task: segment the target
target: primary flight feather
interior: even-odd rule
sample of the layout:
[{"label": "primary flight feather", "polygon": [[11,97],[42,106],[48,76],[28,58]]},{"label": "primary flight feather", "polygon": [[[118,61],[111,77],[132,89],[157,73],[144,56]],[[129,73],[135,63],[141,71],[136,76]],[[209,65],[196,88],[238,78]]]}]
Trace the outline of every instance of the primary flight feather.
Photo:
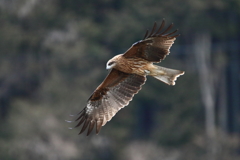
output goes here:
[{"label": "primary flight feather", "polygon": [[95,126],[97,135],[103,125],[104,126],[107,122],[111,120],[114,115],[122,108],[128,105],[132,99],[135,94],[137,94],[146,80],[146,76],[152,76],[157,79],[169,85],[175,85],[175,81],[177,77],[184,74],[184,71],[175,70],[155,65],[152,63],[158,63],[166,57],[170,52],[169,50],[175,40],[179,35],[174,35],[178,30],[168,33],[167,32],[173,27],[172,23],[167,29],[163,30],[165,23],[164,19],[158,30],[156,21],[150,33],[147,31],[143,39],[135,43],[123,54],[117,55],[108,61],[106,65],[106,68],[111,70],[107,77],[105,79],[97,88],[93,93],[88,100],[86,107],[79,113],[81,115],[75,120],[80,122],[74,127],[83,126],[79,134],[83,133],[87,128],[87,135],[89,135]]}]

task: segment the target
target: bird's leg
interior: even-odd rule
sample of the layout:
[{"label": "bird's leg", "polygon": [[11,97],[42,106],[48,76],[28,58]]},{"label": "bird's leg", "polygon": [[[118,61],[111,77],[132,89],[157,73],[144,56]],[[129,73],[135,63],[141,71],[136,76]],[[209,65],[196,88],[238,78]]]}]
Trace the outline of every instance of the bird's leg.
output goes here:
[{"label": "bird's leg", "polygon": [[150,71],[148,70],[144,70],[145,74],[148,75],[150,74]]}]

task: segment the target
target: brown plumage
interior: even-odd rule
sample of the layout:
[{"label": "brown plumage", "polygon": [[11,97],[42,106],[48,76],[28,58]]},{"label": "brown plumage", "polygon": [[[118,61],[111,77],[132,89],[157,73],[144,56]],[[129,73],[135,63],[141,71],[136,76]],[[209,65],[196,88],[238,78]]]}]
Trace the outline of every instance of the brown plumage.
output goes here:
[{"label": "brown plumage", "polygon": [[83,124],[82,128],[79,134],[83,132],[87,129],[87,134],[88,136],[96,125],[96,133],[98,134],[102,126],[103,126],[122,108],[128,105],[132,99],[135,94],[139,91],[146,80],[146,76],[149,75],[167,84],[171,85],[175,85],[175,81],[177,77],[184,74],[184,72],[178,70],[170,69],[155,65],[152,63],[157,63],[164,59],[169,53],[169,50],[175,40],[179,35],[174,35],[178,30],[168,33],[167,32],[171,29],[173,25],[172,23],[166,30],[162,31],[166,22],[163,20],[161,25],[156,31],[157,25],[155,22],[150,34],[146,33],[144,39],[137,42],[132,45],[124,54],[120,54],[114,57],[107,62],[106,68],[112,70],[105,79],[97,88],[93,93],[88,100],[87,105],[79,114],[81,115],[75,120],[80,122],[75,126],[77,127]]}]

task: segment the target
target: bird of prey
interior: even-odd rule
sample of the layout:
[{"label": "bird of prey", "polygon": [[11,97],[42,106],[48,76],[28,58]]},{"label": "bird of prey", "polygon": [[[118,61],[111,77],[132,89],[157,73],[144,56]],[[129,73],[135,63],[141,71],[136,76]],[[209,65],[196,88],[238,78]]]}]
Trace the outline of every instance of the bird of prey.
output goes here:
[{"label": "bird of prey", "polygon": [[143,39],[133,44],[125,53],[117,55],[108,61],[106,65],[106,69],[111,70],[105,79],[96,89],[92,94],[88,100],[86,106],[79,114],[80,116],[75,120],[80,122],[74,127],[77,127],[83,124],[82,128],[79,134],[83,132],[87,129],[87,134],[88,136],[96,125],[96,134],[98,134],[102,126],[104,126],[107,122],[111,120],[114,115],[122,108],[128,105],[132,99],[135,94],[137,94],[146,80],[146,76],[152,76],[157,79],[169,85],[175,85],[175,81],[177,77],[184,74],[184,71],[175,70],[152,64],[154,63],[158,63],[162,60],[169,54],[169,50],[175,40],[179,35],[174,35],[178,30],[168,33],[167,32],[172,28],[173,24],[172,24],[164,30],[165,20],[163,20],[159,28],[157,30],[157,26],[156,21],[150,33],[148,33],[148,29]]}]

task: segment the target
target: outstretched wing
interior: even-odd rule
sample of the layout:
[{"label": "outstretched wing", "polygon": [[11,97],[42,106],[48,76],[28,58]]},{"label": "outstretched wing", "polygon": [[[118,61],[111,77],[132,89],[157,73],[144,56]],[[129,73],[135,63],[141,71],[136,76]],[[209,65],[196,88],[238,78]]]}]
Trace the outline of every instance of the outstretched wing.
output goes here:
[{"label": "outstretched wing", "polygon": [[146,77],[134,74],[128,74],[115,69],[112,69],[111,71],[104,81],[99,86],[94,92],[89,99],[86,107],[81,111],[79,116],[76,121],[80,120],[76,127],[77,127],[83,124],[82,128],[79,134],[83,132],[88,128],[87,136],[93,129],[96,125],[96,133],[99,133],[101,127],[105,125],[109,121],[110,121],[115,114],[122,108],[128,105],[131,100],[136,93],[141,89],[141,86],[146,82]]},{"label": "outstretched wing", "polygon": [[162,28],[163,30],[165,24],[165,20],[163,20],[161,25],[156,32],[157,25],[155,21],[153,28],[149,34],[147,29],[147,31],[144,37],[144,39],[135,43],[125,52],[123,56],[126,58],[136,58],[134,57],[142,58],[151,62],[159,62],[165,58],[170,52],[170,49],[175,40],[179,35],[174,35],[178,30],[172,31],[174,32],[166,33],[173,27],[172,23],[166,30],[162,31]]}]

